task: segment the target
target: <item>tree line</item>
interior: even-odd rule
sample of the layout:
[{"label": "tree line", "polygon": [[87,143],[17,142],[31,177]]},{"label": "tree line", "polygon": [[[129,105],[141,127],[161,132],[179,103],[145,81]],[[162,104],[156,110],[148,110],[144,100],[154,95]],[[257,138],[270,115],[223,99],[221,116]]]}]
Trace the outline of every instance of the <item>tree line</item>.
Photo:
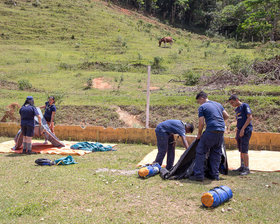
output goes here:
[{"label": "tree line", "polygon": [[207,35],[212,36],[217,34],[243,41],[260,41],[264,42],[269,41],[275,41],[280,39],[280,0],[112,0],[113,2],[121,4],[128,7],[132,7],[136,9],[157,17],[166,22],[172,25],[187,28],[189,27],[198,28],[204,31]]}]

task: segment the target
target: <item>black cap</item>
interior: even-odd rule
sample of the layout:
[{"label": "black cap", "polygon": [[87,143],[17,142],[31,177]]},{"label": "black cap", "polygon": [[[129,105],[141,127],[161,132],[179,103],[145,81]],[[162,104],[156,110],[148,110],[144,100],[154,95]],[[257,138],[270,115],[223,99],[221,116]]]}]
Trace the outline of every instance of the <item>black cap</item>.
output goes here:
[{"label": "black cap", "polygon": [[239,99],[237,95],[234,94],[230,96],[228,100],[230,101],[231,100],[238,100]]}]

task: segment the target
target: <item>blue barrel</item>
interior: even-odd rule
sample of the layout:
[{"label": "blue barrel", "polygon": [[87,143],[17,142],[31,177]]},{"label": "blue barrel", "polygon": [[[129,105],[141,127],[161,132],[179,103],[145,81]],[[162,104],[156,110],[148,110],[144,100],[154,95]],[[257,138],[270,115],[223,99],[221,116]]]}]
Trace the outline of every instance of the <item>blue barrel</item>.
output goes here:
[{"label": "blue barrel", "polygon": [[159,173],[161,169],[161,166],[157,163],[154,164],[145,166],[140,168],[138,172],[139,177],[143,178],[147,178],[155,175]]},{"label": "blue barrel", "polygon": [[229,187],[225,186],[218,186],[220,187],[216,187],[207,192],[202,195],[201,200],[203,206],[210,207],[216,207],[229,200],[233,197],[233,195],[232,191]]}]

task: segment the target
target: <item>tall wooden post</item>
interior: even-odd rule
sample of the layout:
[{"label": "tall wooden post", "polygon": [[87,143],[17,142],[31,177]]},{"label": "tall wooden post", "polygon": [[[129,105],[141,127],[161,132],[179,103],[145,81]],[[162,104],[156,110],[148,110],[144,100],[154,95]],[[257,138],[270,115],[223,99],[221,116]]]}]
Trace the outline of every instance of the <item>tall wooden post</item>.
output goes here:
[{"label": "tall wooden post", "polygon": [[146,123],[145,127],[148,128],[149,128],[149,113],[150,97],[150,79],[151,67],[149,64],[148,68],[148,72],[147,85],[147,93],[146,108]]}]

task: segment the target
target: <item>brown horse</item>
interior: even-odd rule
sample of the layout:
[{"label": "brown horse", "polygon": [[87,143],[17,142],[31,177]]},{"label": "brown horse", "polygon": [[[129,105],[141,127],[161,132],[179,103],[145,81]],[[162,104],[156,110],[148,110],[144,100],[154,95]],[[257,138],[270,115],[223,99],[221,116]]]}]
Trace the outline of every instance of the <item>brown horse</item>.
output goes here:
[{"label": "brown horse", "polygon": [[168,43],[169,43],[171,46],[173,42],[173,38],[171,37],[164,37],[160,39],[159,42],[159,47],[161,47],[161,44],[163,41],[164,45],[165,47],[167,42]]}]

